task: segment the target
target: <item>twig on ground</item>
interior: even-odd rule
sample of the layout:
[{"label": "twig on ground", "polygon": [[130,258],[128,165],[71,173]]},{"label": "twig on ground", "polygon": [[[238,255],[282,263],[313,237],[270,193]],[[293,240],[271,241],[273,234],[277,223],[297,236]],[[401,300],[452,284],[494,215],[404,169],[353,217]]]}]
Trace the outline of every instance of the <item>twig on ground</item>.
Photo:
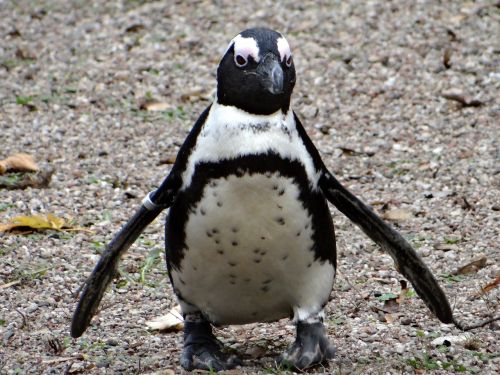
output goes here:
[{"label": "twig on ground", "polygon": [[15,311],[19,313],[21,315],[22,319],[22,324],[19,328],[21,329],[28,326],[26,315],[23,312],[16,308]]},{"label": "twig on ground", "polygon": [[465,323],[457,321],[456,319],[453,319],[453,324],[459,329],[463,331],[469,331],[473,329],[480,328],[496,321],[500,320],[500,315],[491,318],[480,322],[472,323],[474,324],[465,325]]},{"label": "twig on ground", "polygon": [[23,281],[20,279],[18,279],[13,281],[0,285],[0,290],[3,289],[9,288],[9,287],[17,285],[21,283]]}]

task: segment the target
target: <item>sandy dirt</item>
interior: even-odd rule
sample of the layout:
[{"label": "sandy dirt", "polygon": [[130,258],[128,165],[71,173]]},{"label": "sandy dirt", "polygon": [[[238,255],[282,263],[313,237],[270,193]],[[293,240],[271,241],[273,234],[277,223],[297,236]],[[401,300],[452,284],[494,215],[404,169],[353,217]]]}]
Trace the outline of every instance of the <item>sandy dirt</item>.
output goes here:
[{"label": "sandy dirt", "polygon": [[[123,260],[120,273],[87,332],[79,339],[69,337],[69,327],[79,288],[109,240],[140,204],[142,197],[161,182],[191,126],[213,97],[217,64],[231,38],[246,27],[264,25],[283,32],[291,44],[298,77],[292,103],[329,168],[348,187],[402,232],[435,273],[461,321],[472,322],[498,314],[498,288],[482,293],[482,288],[499,276],[500,198],[500,11],[498,2],[432,1],[260,1],[258,7],[250,2],[208,1],[0,1],[0,160],[19,151],[32,154],[43,170],[54,169],[48,188],[0,189],[0,224],[15,216],[51,213],[87,230],[74,232],[43,231],[27,234],[0,233],[0,374],[181,374],[179,362],[183,333],[158,333],[147,329],[146,322],[169,311],[176,304],[163,261],[163,214],[142,235]],[[309,371],[313,373],[358,374],[440,374],[453,373],[496,374],[500,367],[497,323],[464,334],[453,326],[441,324],[410,289],[390,313],[384,300],[400,294],[402,276],[394,269],[393,261],[332,207],[338,240],[338,276],[327,311],[328,334],[338,349],[337,359]],[[286,320],[271,324],[258,324],[217,329],[217,337],[243,357],[246,366],[226,373],[287,373],[273,365],[273,358],[293,341],[294,327]],[[486,259],[468,275],[455,274],[459,268],[479,259]],[[435,344],[434,339],[448,336],[449,346]],[[154,112],[151,102],[162,104]]]}]

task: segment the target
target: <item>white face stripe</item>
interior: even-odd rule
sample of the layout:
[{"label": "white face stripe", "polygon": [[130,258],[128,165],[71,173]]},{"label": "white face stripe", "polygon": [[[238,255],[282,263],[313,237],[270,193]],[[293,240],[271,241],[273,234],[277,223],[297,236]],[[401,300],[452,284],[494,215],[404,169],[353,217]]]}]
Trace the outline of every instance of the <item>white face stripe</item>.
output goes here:
[{"label": "white face stripe", "polygon": [[284,37],[280,37],[277,41],[277,48],[280,54],[280,57],[281,61],[285,61],[287,59],[291,56],[291,52],[290,47],[287,41]]},{"label": "white face stripe", "polygon": [[259,48],[256,40],[252,37],[246,38],[241,36],[239,33],[229,44],[228,48],[226,49],[225,54],[229,50],[232,45],[234,45],[234,56],[240,55],[247,59],[250,55],[258,63],[260,59],[259,54]]}]

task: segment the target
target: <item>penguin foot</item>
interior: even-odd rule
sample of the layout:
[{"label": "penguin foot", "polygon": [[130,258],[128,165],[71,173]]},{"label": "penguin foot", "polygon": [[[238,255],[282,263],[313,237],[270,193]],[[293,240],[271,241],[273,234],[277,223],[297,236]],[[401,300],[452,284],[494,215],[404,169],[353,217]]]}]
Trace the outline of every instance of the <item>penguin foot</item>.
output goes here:
[{"label": "penguin foot", "polygon": [[308,323],[302,322],[298,322],[297,327],[297,335],[294,344],[290,347],[277,359],[277,363],[289,367],[299,370],[302,370],[331,359],[335,356],[335,347],[331,344],[326,335],[326,331],[322,322]]},{"label": "penguin foot", "polygon": [[212,371],[218,371],[227,370],[243,364],[241,360],[234,354],[227,354],[222,351],[223,347],[222,343],[216,339],[212,332],[212,329],[209,322],[185,322],[184,333],[184,346],[181,358],[181,365],[185,370],[190,371],[197,369]]}]

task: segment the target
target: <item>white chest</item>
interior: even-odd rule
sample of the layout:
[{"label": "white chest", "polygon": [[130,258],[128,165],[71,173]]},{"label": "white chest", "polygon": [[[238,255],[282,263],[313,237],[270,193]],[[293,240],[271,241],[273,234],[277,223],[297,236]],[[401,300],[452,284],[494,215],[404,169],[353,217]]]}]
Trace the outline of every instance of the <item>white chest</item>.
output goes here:
[{"label": "white chest", "polygon": [[247,155],[256,155],[272,152],[285,159],[299,161],[306,172],[312,188],[316,189],[320,174],[315,168],[313,161],[297,131],[293,114],[291,110],[286,114],[279,112],[268,116],[252,115],[233,107],[224,106],[214,103],[211,108],[206,121],[201,131],[182,176],[184,188],[190,185],[197,164],[204,162],[215,162],[225,159],[232,159]]}]

